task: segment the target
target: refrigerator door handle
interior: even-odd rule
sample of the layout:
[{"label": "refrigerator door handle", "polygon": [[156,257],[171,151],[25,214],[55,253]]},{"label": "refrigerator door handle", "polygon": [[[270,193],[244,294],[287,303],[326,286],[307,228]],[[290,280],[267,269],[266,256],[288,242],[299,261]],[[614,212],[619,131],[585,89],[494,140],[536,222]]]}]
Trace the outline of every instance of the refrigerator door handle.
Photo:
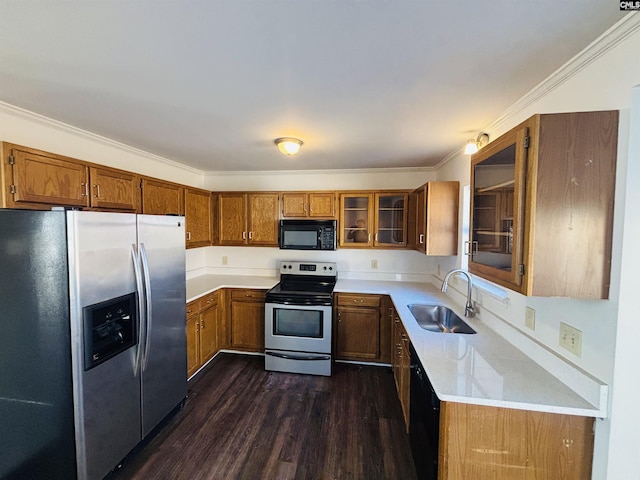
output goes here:
[{"label": "refrigerator door handle", "polygon": [[145,321],[145,307],[143,299],[144,297],[144,287],[140,264],[140,259],[138,253],[136,244],[132,244],[131,250],[134,270],[137,294],[138,320],[138,340],[136,349],[135,364],[134,368],[137,375],[140,371],[144,346],[144,340],[146,336]]},{"label": "refrigerator door handle", "polygon": [[145,245],[144,243],[140,243],[140,254],[143,278],[145,287],[145,326],[146,324],[145,332],[144,353],[142,359],[142,371],[146,370],[150,346],[150,339],[149,332],[151,331],[153,314],[152,310],[151,291],[151,286],[149,266]]}]

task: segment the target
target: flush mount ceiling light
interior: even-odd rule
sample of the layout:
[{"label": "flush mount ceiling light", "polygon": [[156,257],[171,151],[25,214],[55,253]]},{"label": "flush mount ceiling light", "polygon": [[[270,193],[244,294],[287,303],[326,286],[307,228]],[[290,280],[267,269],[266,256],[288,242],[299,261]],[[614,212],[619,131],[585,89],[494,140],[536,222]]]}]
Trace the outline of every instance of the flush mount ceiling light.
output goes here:
[{"label": "flush mount ceiling light", "polygon": [[473,154],[479,151],[483,147],[489,143],[489,137],[488,133],[480,132],[475,140],[469,139],[466,145],[465,144],[464,154],[469,155]]},{"label": "flush mount ceiling light", "polygon": [[276,138],[274,142],[282,153],[290,156],[295,155],[299,152],[303,142],[299,139],[291,137],[284,137],[280,138]]}]

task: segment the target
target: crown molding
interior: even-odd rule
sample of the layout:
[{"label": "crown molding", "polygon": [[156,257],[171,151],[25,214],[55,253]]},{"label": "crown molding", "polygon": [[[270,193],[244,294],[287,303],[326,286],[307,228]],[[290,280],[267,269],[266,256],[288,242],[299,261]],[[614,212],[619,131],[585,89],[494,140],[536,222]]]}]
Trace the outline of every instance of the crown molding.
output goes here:
[{"label": "crown molding", "polygon": [[145,151],[82,129],[65,123],[7,103],[0,101],[0,114],[6,114],[12,116],[21,118],[69,134],[102,144],[106,146],[139,156],[153,161],[158,162],[188,171],[195,174],[204,175],[203,171],[149,152]]},{"label": "crown molding", "polygon": [[[640,14],[636,12],[630,12],[596,39],[509,107],[497,118],[492,123],[479,130],[484,132],[500,129],[505,123],[532,104],[547,95],[631,36],[640,30]],[[453,151],[436,164],[434,168],[439,169],[453,159],[461,155],[464,149],[464,144]]]},{"label": "crown molding", "polygon": [[435,171],[437,167],[389,167],[387,168],[371,168],[349,169],[288,170],[247,171],[208,171],[204,173],[205,177],[220,176],[275,175],[275,176],[290,175],[315,175],[354,174],[371,174],[408,173],[431,172]]},{"label": "crown molding", "polygon": [[530,105],[542,98],[576,75],[584,69],[631,36],[640,30],[640,16],[635,12],[630,12],[580,52],[555,71],[544,80],[513,104],[482,131],[498,130],[508,119],[524,110]]}]

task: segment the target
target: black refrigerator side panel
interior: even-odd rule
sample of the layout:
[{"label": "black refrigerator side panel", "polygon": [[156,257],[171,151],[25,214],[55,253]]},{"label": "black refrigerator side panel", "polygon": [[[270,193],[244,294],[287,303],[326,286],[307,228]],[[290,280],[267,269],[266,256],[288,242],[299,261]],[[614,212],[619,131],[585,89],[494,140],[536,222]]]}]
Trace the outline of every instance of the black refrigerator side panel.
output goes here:
[{"label": "black refrigerator side panel", "polygon": [[0,210],[0,479],[28,478],[75,479],[76,473],[70,334],[66,227],[64,211],[41,211]]}]

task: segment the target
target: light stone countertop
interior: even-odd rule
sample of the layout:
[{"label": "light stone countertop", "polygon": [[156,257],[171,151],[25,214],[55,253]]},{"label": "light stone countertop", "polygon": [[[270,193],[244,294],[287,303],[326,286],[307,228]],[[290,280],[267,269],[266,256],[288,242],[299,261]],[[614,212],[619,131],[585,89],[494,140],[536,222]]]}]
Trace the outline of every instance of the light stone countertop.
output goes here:
[{"label": "light stone countertop", "polygon": [[[599,408],[584,399],[478,319],[464,319],[478,334],[445,334],[426,331],[420,327],[406,305],[417,303],[446,305],[462,318],[464,312],[454,304],[432,284],[388,281],[352,280],[338,280],[334,291],[390,295],[398,314],[402,321],[413,346],[440,400],[454,402],[546,412],[596,417],[607,416]],[[191,301],[219,288],[256,288],[269,289],[279,281],[278,277],[215,275],[205,275],[187,280],[187,300]]]}]

